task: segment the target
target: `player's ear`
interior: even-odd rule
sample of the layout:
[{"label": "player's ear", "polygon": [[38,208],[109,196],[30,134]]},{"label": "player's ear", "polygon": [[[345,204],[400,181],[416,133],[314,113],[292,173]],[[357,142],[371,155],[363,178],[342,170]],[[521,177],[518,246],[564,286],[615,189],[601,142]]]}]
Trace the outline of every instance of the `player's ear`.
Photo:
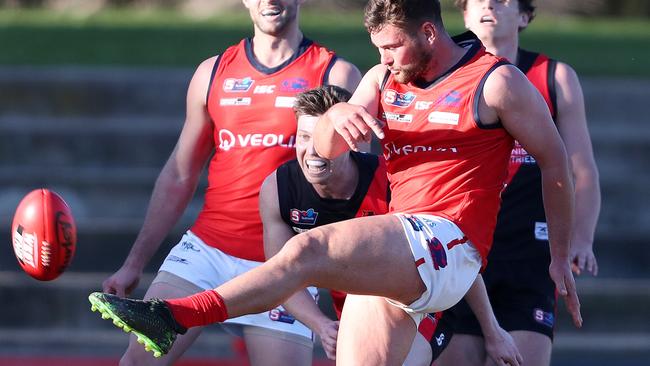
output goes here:
[{"label": "player's ear", "polygon": [[249,1],[247,0],[242,0],[243,5],[248,9],[250,8],[249,3]]},{"label": "player's ear", "polygon": [[429,22],[424,22],[421,27],[421,31],[427,43],[432,44],[437,34],[436,29],[433,23]]},{"label": "player's ear", "polygon": [[518,28],[521,30],[525,29],[529,24],[530,20],[530,14],[526,12],[521,12],[519,17],[519,21]]}]

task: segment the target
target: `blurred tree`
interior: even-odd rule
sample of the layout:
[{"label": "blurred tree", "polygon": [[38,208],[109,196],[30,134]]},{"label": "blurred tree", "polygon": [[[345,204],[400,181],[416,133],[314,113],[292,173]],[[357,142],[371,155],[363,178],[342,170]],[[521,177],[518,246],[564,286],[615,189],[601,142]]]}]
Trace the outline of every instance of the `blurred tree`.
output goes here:
[{"label": "blurred tree", "polygon": [[650,1],[646,0],[606,0],[605,13],[609,15],[625,16],[650,17]]},{"label": "blurred tree", "polygon": [[4,1],[0,1],[0,5],[4,7],[35,7],[42,6],[44,2],[44,0],[2,0]]}]

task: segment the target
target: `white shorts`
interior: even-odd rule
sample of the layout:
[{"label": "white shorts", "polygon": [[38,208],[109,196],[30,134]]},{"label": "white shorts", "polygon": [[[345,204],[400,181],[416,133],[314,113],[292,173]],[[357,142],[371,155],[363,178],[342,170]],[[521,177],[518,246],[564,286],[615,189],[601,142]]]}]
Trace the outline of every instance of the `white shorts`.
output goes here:
[{"label": "white shorts", "polygon": [[426,287],[425,292],[413,303],[406,305],[389,300],[389,302],[404,309],[418,324],[426,314],[446,310],[462,299],[473,283],[482,265],[482,261],[479,253],[467,239],[462,231],[452,222],[444,218],[432,215],[418,214],[413,215],[403,214],[396,214],[402,224],[420,276]]},{"label": "white shorts", "polygon": [[[158,271],[168,272],[194,284],[204,290],[216,288],[229,280],[262,264],[262,262],[247,260],[231,256],[213,247],[207,245],[198,237],[188,230],[177,245],[173,247]],[[246,315],[226,320],[225,323],[247,325],[298,335],[313,340],[313,335],[310,329],[297,320],[282,307],[282,306],[263,313]],[[311,286],[309,290],[315,300],[317,297],[317,289]]]}]

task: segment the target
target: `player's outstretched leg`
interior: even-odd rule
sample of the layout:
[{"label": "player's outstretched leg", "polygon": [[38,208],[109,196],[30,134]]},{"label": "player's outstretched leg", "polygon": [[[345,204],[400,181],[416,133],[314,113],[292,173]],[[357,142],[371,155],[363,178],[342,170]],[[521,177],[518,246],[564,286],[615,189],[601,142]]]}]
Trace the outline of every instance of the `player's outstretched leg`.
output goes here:
[{"label": "player's outstretched leg", "polygon": [[122,298],[109,294],[96,292],[89,295],[89,300],[92,305],[91,310],[99,311],[104,319],[111,319],[116,326],[121,328],[126,332],[131,332],[135,334],[139,343],[143,344],[146,350],[152,352],[155,357],[160,357],[169,351],[175,339],[177,334],[184,334],[187,329],[178,324],[174,319],[167,305],[164,301],[156,299],[146,300],[137,300]]}]

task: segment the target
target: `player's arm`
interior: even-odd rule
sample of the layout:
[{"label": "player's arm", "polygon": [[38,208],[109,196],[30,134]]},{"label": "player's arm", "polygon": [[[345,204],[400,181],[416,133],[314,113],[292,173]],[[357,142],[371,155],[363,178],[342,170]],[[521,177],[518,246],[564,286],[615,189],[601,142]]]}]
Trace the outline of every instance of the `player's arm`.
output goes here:
[{"label": "player's arm", "polygon": [[506,363],[513,366],[522,364],[523,360],[519,352],[513,339],[508,332],[500,327],[490,304],[488,296],[482,276],[478,274],[472,286],[466,294],[464,298],[474,313],[480,325],[484,338],[486,351],[496,364],[501,364]]},{"label": "player's arm", "polygon": [[[267,259],[278,253],[286,243],[294,234],[290,227],[283,221],[280,213],[276,173],[274,172],[265,179],[262,185],[259,196],[260,208],[260,214],[263,225],[264,251]],[[306,289],[296,293],[282,304],[286,310],[317,334],[320,338],[328,358],[335,359],[338,328],[338,322],[333,321],[321,312],[317,304]]]},{"label": "player's arm", "polygon": [[594,158],[592,146],[587,125],[583,93],[576,73],[571,67],[563,63],[558,63],[555,74],[557,102],[557,125],[561,136],[565,144],[571,165],[575,188],[575,219],[572,236],[570,252],[570,258],[575,273],[579,274],[585,269],[594,275],[598,274],[598,266],[593,250],[594,233],[600,210],[601,199],[598,172]]},{"label": "player's arm", "polygon": [[575,325],[579,327],[582,323],[575,283],[570,265],[569,250],[573,218],[573,185],[569,172],[569,165],[564,145],[554,125],[547,106],[539,93],[519,70],[510,64],[497,68],[488,76],[479,100],[479,115],[482,121],[493,121],[500,120],[506,130],[536,159],[542,174],[542,184],[544,205],[548,223],[551,258],[549,273],[560,295],[564,296],[568,311],[572,316]]},{"label": "player's arm", "polygon": [[[328,79],[326,83],[330,85],[335,85],[344,88],[351,93],[354,93],[361,80],[362,76],[358,68],[353,64],[341,58],[337,58],[330,71]],[[370,153],[371,151],[371,142],[359,142],[358,147],[359,151]]]},{"label": "player's arm", "polygon": [[362,77],[361,73],[355,65],[341,58],[337,58],[332,66],[328,76],[328,80],[326,80],[326,84],[342,87],[351,93],[354,93]]},{"label": "player's arm", "polygon": [[386,70],[385,66],[377,65],[365,74],[348,103],[339,103],[330,108],[319,120],[315,127],[314,134],[314,146],[319,155],[331,160],[350,149],[358,151],[360,143],[368,143],[371,139],[371,133],[375,133],[379,139],[383,138],[382,123],[375,118],[378,112],[380,94],[379,86]]},{"label": "player's arm", "polygon": [[168,233],[181,216],[189,203],[196,189],[203,168],[213,149],[212,126],[206,107],[206,98],[211,72],[216,58],[214,57],[205,61],[199,65],[189,85],[186,100],[186,118],[180,135],[176,145],[158,177],[153,190],[143,224],[126,260],[120,269],[103,283],[103,290],[125,297],[136,287],[145,266],[157,250]]}]

